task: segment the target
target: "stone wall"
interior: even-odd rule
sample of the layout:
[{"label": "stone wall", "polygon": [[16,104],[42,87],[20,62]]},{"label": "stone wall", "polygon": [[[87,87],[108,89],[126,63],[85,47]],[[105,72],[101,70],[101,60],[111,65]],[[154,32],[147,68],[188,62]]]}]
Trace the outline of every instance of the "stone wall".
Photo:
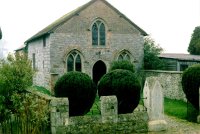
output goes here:
[{"label": "stone wall", "polygon": [[186,101],[186,98],[184,93],[182,89],[182,83],[181,85],[182,76],[182,72],[176,71],[158,71],[155,70],[151,71],[145,71],[144,74],[145,72],[145,77],[153,76],[157,77],[162,87],[163,91],[165,97],[172,99],[181,100]]},{"label": "stone wall", "polygon": [[67,100],[69,99],[65,98],[54,98],[51,102],[51,126],[52,134],[76,133],[90,133],[88,134],[98,133],[102,134],[107,133],[114,133],[118,134],[125,133],[143,133],[148,131],[147,125],[148,121],[148,116],[146,111],[136,111],[132,113],[128,114],[123,114],[119,115],[116,113],[117,107],[116,97],[114,96],[108,96],[104,98],[103,99],[105,103],[100,105],[102,105],[101,110],[102,115],[90,116],[81,116],[69,117],[68,111],[69,105]]},{"label": "stone wall", "polygon": [[87,133],[91,134],[96,133],[104,134],[106,133],[108,134],[113,133],[117,134],[126,133],[143,133],[148,131],[147,124],[148,117],[147,113],[143,111],[144,112],[135,112],[131,114],[124,114],[118,115],[118,122],[114,123],[110,122],[102,123],[101,116],[88,116],[74,117],[70,117],[70,121],[74,121],[79,123],[70,125],[69,126],[64,128],[64,131],[67,133]]},{"label": "stone wall", "polygon": [[[143,37],[137,29],[131,24],[117,13],[111,8],[101,1],[97,1],[79,13],[79,14],[73,17],[69,20],[64,23],[59,27],[55,31],[52,35],[50,47],[51,63],[51,69],[53,73],[57,73],[62,75],[66,70],[66,58],[70,51],[75,49],[79,51],[81,55],[82,61],[82,71],[88,74],[92,77],[92,69],[94,65],[97,61],[102,60],[106,64],[107,70],[109,67],[109,63],[117,58],[117,57],[122,50],[126,50],[130,53],[131,61],[135,64],[136,68],[141,68],[143,63]],[[103,20],[106,26],[106,46],[92,46],[92,24],[97,18]]]},{"label": "stone wall", "polygon": [[[137,28],[135,27],[117,11],[112,8],[108,5],[101,1],[97,1],[92,4],[75,15],[71,18],[55,28],[54,32],[48,33],[50,34],[47,38],[47,43],[46,47],[43,47],[42,42],[42,38],[36,39],[28,43],[28,50],[29,58],[32,59],[32,54],[35,53],[36,55],[36,63],[38,70],[34,78],[34,84],[48,88],[53,87],[55,80],[66,72],[67,68],[66,63],[67,57],[72,50],[76,50],[80,52],[81,58],[82,68],[82,72],[86,73],[93,78],[93,67],[95,63],[101,60],[105,63],[107,71],[109,68],[111,61],[116,60],[119,55],[123,50],[129,53],[131,62],[135,65],[137,69],[141,68],[143,64],[143,60],[144,52],[143,53],[144,43],[143,36]],[[106,30],[106,42],[105,46],[92,46],[92,24],[98,19],[102,20],[105,24]]]},{"label": "stone wall", "polygon": [[33,54],[35,54],[35,70],[36,72],[33,79],[33,84],[40,86],[41,86],[45,87],[49,89],[50,87],[50,38],[52,37],[48,36],[45,36],[46,41],[46,45],[44,48],[43,43],[43,38],[40,38],[29,43],[28,46],[28,57],[32,62],[33,64]]}]

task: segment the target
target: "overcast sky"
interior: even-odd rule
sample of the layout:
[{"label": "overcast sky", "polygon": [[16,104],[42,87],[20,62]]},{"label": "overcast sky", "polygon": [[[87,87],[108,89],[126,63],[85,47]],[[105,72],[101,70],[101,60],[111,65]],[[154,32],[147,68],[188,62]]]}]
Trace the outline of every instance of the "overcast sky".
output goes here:
[{"label": "overcast sky", "polygon": [[[114,6],[131,20],[148,33],[166,52],[177,53],[187,53],[187,48],[190,41],[191,35],[193,31],[196,26],[200,26],[200,0],[106,0]],[[3,34],[3,38],[0,42],[0,45],[4,44],[9,50],[14,50],[23,45],[24,41],[44,28],[60,17],[74,9],[90,1],[88,0],[0,0],[0,26],[2,30]]]}]

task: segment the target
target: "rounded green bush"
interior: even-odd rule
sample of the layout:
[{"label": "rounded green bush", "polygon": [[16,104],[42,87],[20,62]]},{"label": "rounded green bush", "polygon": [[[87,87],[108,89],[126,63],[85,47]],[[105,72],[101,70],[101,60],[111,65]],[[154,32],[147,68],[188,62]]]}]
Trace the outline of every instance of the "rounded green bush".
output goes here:
[{"label": "rounded green bush", "polygon": [[128,70],[118,69],[115,70],[110,72],[106,74],[101,78],[99,83],[98,86],[98,92],[99,96],[103,96],[116,95],[116,96],[118,100],[118,113],[121,114],[128,113],[132,113],[139,103],[140,97],[140,93],[141,87],[140,83],[135,74]]},{"label": "rounded green bush", "polygon": [[111,64],[110,71],[112,71],[116,69],[121,69],[128,70],[134,73],[135,71],[135,67],[131,62],[126,60],[121,60],[123,61],[113,61]]},{"label": "rounded green bush", "polygon": [[68,97],[69,103],[69,116],[77,116],[86,114],[90,109],[92,106],[94,102],[97,90],[95,85],[91,79],[88,75],[80,72],[70,72],[66,74],[65,74],[60,78],[57,81],[55,85],[55,96],[58,97]]},{"label": "rounded green bush", "polygon": [[194,65],[186,69],[183,73],[182,80],[182,84],[183,90],[186,96],[186,97],[191,104],[197,109],[199,109],[199,95],[200,79],[200,64],[195,64],[197,65]]}]

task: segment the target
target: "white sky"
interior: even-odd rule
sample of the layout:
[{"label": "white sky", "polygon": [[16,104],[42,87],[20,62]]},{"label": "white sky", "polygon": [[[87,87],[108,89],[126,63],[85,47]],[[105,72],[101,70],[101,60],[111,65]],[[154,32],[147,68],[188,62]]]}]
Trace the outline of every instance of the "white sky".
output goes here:
[{"label": "white sky", "polygon": [[[131,20],[148,33],[155,41],[158,44],[167,52],[180,53],[187,53],[187,48],[190,41],[191,35],[193,31],[196,26],[200,26],[200,0],[106,0],[114,6]],[[3,34],[3,38],[0,42],[0,45],[4,44],[9,50],[14,50],[21,46],[24,42],[26,40],[36,33],[44,28],[60,17],[67,13],[88,2],[90,0],[0,0],[0,26],[2,30]]]}]

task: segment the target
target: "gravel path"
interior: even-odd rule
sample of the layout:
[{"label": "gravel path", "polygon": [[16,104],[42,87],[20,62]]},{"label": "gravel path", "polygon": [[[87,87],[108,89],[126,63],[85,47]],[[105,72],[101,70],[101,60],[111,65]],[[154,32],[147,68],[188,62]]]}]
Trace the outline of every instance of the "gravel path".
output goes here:
[{"label": "gravel path", "polygon": [[[200,134],[200,124],[195,123],[191,122],[189,122],[186,120],[180,119],[173,116],[165,115],[165,119],[168,125],[167,131],[157,132],[148,132],[148,134]],[[141,111],[146,109],[141,105],[139,105],[136,110]]]},{"label": "gravel path", "polygon": [[159,132],[149,132],[149,134],[200,134],[200,124],[189,122],[185,120],[181,119],[171,116],[165,115],[165,118],[168,124],[168,128],[167,131]]}]

